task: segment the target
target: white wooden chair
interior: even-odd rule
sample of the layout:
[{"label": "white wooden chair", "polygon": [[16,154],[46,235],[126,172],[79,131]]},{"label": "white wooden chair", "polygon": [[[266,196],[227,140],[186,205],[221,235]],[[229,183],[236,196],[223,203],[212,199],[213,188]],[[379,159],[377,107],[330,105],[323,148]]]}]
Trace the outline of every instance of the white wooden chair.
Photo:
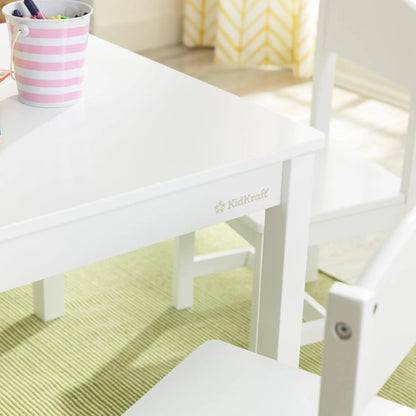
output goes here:
[{"label": "white wooden chair", "polygon": [[416,210],[412,210],[387,241],[355,286],[337,283],[331,288],[328,298],[328,312],[326,326],[322,378],[299,369],[287,366],[273,360],[219,341],[208,341],[192,353],[130,409],[124,416],[148,415],[157,416],[223,416],[273,415],[292,416],[415,416],[415,410],[374,396],[416,342],[416,325],[408,321],[416,316]]},{"label": "white wooden chair", "polygon": [[[307,281],[315,279],[317,274],[318,245],[339,239],[386,230],[394,226],[416,201],[415,145],[416,123],[416,50],[413,43],[416,38],[416,3],[411,0],[321,0],[320,7],[311,116],[311,125],[323,131],[327,138],[326,149],[317,157],[316,164],[314,195],[311,223]],[[412,96],[403,172],[400,179],[378,165],[362,159],[341,147],[337,141],[329,138],[332,90],[334,78],[336,55],[340,55],[410,90]],[[198,276],[247,265],[252,267],[254,272],[252,304],[250,348],[253,349],[256,331],[258,284],[260,275],[264,214],[259,213],[229,222],[228,224],[251,244],[249,248],[194,257],[194,233],[181,236],[176,243],[175,259],[173,304],[178,309],[191,308],[193,300],[193,279]],[[325,314],[312,299],[306,298],[304,320],[319,318]],[[316,332],[305,334],[303,343],[316,342],[324,332],[315,324]]]}]

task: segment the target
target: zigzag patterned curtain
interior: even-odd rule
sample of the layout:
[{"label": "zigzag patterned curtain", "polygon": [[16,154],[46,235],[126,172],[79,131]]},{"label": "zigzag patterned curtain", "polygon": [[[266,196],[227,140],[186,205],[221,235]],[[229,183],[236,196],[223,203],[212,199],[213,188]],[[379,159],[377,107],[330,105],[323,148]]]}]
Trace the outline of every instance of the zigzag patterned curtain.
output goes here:
[{"label": "zigzag patterned curtain", "polygon": [[215,60],[227,64],[253,66],[274,65],[292,67],[295,75],[301,78],[309,78],[312,74],[318,10],[318,0],[185,0],[184,45],[189,46],[215,46]]}]

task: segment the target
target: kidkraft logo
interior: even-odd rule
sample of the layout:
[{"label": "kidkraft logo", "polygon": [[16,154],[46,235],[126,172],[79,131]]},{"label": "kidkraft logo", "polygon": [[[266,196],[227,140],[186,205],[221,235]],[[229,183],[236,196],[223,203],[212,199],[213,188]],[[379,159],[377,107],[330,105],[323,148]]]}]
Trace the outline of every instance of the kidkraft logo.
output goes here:
[{"label": "kidkraft logo", "polygon": [[236,198],[230,199],[226,202],[220,200],[214,207],[216,214],[220,214],[227,210],[233,209],[244,205],[252,203],[259,200],[266,199],[269,195],[269,188],[263,188],[260,192],[255,194],[249,193]]}]

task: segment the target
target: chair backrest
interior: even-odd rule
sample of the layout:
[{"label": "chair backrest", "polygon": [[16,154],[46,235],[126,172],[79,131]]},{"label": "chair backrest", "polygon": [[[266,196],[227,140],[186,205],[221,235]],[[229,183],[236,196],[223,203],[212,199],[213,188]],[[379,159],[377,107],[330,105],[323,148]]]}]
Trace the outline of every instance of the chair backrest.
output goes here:
[{"label": "chair backrest", "polygon": [[404,194],[412,193],[409,197],[409,206],[413,206],[416,202],[416,149],[414,144],[416,140],[416,49],[413,44],[416,37],[416,2],[412,0],[321,0],[320,4],[314,75],[314,82],[311,112],[311,125],[323,131],[328,137],[331,111],[332,91],[334,80],[336,56],[340,55],[386,78],[410,91],[412,97],[401,189]]},{"label": "chair backrest", "polygon": [[[416,2],[412,0],[321,0],[320,4],[315,65],[315,74],[314,81],[319,78],[326,65],[332,68],[327,68],[331,73],[335,64],[335,56],[340,55],[372,71],[413,92],[416,92],[416,49],[413,42],[416,37]],[[325,75],[323,82],[332,88],[333,77]],[[321,89],[314,91],[314,95],[321,96]],[[314,111],[326,111],[319,106]],[[330,63],[326,62],[332,57]]]},{"label": "chair backrest", "polygon": [[383,246],[354,287],[337,282],[331,289],[328,299],[328,304],[324,354],[321,385],[320,416],[361,416],[369,400],[373,398],[397,366],[416,342],[416,258],[416,209],[412,209]]},{"label": "chair backrest", "polygon": [[355,62],[360,65],[410,90],[415,92],[416,82],[416,49],[413,44],[416,37],[416,2],[412,0],[323,0],[323,5],[326,9],[325,40],[325,48]]}]

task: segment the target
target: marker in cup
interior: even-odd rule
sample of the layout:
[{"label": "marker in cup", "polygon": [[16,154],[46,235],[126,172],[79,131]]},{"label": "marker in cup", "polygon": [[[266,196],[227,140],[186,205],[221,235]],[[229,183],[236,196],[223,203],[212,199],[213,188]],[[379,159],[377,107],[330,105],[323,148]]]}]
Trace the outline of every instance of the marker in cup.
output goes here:
[{"label": "marker in cup", "polygon": [[33,0],[24,0],[24,3],[27,8],[31,14],[31,15],[37,19],[46,19],[46,16],[40,11],[36,5]]}]

